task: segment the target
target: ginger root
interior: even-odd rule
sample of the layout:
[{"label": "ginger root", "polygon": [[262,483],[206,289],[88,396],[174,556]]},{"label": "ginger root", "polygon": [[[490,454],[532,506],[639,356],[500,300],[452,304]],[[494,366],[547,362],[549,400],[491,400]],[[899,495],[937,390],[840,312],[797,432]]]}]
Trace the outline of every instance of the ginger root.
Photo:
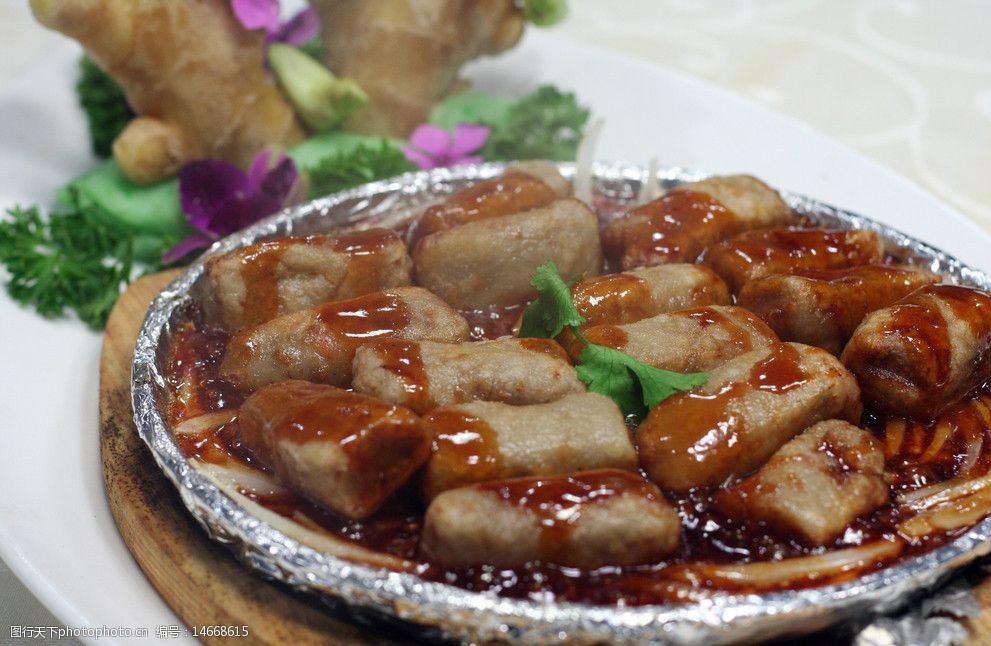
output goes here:
[{"label": "ginger root", "polygon": [[460,68],[469,60],[485,54],[496,54],[518,43],[524,27],[523,15],[512,0],[311,0],[311,4],[320,14],[327,54],[326,64],[335,74],[355,80],[370,98],[369,105],[352,115],[346,123],[347,129],[359,132],[405,137],[416,126],[425,121],[431,107],[454,88]]},{"label": "ginger root", "polygon": [[120,84],[133,110],[138,114],[113,143],[114,156],[124,175],[139,183],[151,183],[170,176],[185,163],[200,158],[221,158],[245,168],[259,151],[270,145],[291,145],[301,140],[304,133],[291,107],[264,70],[264,35],[244,29],[233,15],[228,0],[30,0],[33,11],[40,23],[80,41],[90,57]]}]

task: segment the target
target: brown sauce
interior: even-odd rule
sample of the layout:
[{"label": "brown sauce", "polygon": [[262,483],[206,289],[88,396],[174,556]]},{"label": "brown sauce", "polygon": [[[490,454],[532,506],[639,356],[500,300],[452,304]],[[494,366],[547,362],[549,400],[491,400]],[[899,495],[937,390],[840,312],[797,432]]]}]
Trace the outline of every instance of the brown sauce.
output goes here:
[{"label": "brown sauce", "polygon": [[222,465],[237,463],[267,472],[270,470],[252,449],[243,443],[238,422],[236,416],[229,421],[200,433],[183,433],[175,435],[176,442],[185,456],[213,464]]},{"label": "brown sauce", "polygon": [[404,300],[398,295],[388,292],[375,292],[351,300],[328,303],[317,308],[317,318],[323,323],[327,331],[344,351],[353,354],[357,347],[377,339],[392,337],[412,322],[412,313]]},{"label": "brown sauce", "polygon": [[390,229],[375,228],[343,234],[333,240],[333,251],[347,254],[346,277],[339,286],[349,294],[359,294],[373,292],[380,289],[387,277],[385,275],[405,253],[405,246],[398,233]]},{"label": "brown sauce", "polygon": [[423,507],[412,492],[403,490],[391,497],[375,515],[361,521],[346,519],[331,512],[290,491],[284,491],[274,494],[241,489],[240,493],[261,506],[279,515],[292,520],[312,531],[325,533],[357,544],[369,549],[406,559],[413,559],[417,554],[422,526]]},{"label": "brown sauce", "polygon": [[252,327],[276,317],[281,312],[279,290],[279,271],[284,254],[291,243],[283,240],[271,240],[253,245],[248,252],[239,257],[239,270],[245,290],[244,298],[241,304],[244,314],[244,327]]},{"label": "brown sauce", "polygon": [[878,249],[875,238],[859,231],[812,229],[773,229],[740,236],[724,244],[731,249],[742,259],[746,259],[751,263],[792,259],[794,269],[825,269],[847,267],[858,264],[866,264],[878,258]]},{"label": "brown sauce", "polygon": [[[672,315],[690,319],[702,329],[716,326],[726,338],[728,342],[737,348],[736,354],[742,354],[752,349],[753,341],[751,332],[718,310],[708,307],[701,307],[672,313]],[[773,332],[766,328],[765,324],[741,309],[739,313],[745,315],[755,328],[762,331],[766,331],[768,338],[774,338]]]},{"label": "brown sauce", "polygon": [[972,377],[969,383],[964,380],[971,387],[975,382],[981,382],[991,377],[991,295],[981,291],[956,285],[941,284],[927,287],[920,293],[931,293],[947,304],[958,319],[965,321],[976,338],[976,352],[969,367]]},{"label": "brown sauce", "polygon": [[[807,288],[812,291],[817,305],[834,328],[838,352],[868,313],[891,305],[921,286],[933,282],[935,277],[926,273],[875,265],[866,265],[852,268],[805,270],[796,272],[796,276],[808,279]],[[787,329],[787,318],[774,327]]]},{"label": "brown sauce", "polygon": [[340,445],[345,452],[357,451],[370,433],[392,427],[398,432],[405,426],[418,426],[418,420],[410,411],[387,404],[377,399],[331,386],[295,381],[268,387],[260,401],[257,396],[248,401],[270,420],[274,421],[269,430],[272,437],[301,444],[315,441],[330,442]]},{"label": "brown sauce", "polygon": [[911,366],[914,372],[911,379],[921,387],[931,391],[941,393],[946,386],[950,376],[951,360],[951,342],[946,322],[938,308],[931,305],[914,302],[895,305],[889,310],[890,318],[881,331],[884,336],[896,336],[908,356],[898,359],[899,366]]},{"label": "brown sauce", "polygon": [[379,228],[370,228],[341,234],[333,239],[332,249],[337,252],[344,253],[354,256],[370,256],[381,252],[392,244],[400,241],[399,235],[391,229]]},{"label": "brown sauce", "polygon": [[[626,331],[620,327],[615,325],[601,325],[589,329],[585,335],[589,342],[594,344],[601,345],[616,349],[624,349],[629,341],[629,337]],[[579,353],[585,346],[579,343],[574,347]]]},{"label": "brown sauce", "polygon": [[191,314],[191,320],[184,322],[174,331],[175,335],[164,370],[165,377],[174,394],[170,399],[167,412],[170,423],[175,424],[210,412],[239,406],[243,397],[233,385],[218,376],[218,370],[229,340],[229,335],[220,330],[209,328],[197,322],[199,315],[198,309]]},{"label": "brown sauce", "polygon": [[651,292],[646,280],[631,274],[621,273],[606,275],[585,279],[576,284],[571,291],[578,311],[587,320],[586,327],[602,324],[621,324],[636,321],[647,317],[652,313],[653,307]]},{"label": "brown sauce", "polygon": [[744,431],[744,420],[732,412],[731,404],[739,400],[747,390],[748,385],[742,381],[724,385],[715,392],[707,394],[696,391],[679,393],[666,400],[650,412],[648,419],[652,429],[661,429],[662,435],[652,443],[666,454],[677,456],[685,456],[698,468],[706,463],[721,462],[727,458],[725,447],[741,443],[740,436]]},{"label": "brown sauce", "polygon": [[731,233],[735,224],[735,215],[708,194],[686,190],[681,190],[668,193],[653,201],[631,210],[628,215],[607,227],[604,241],[606,254],[612,259],[621,257],[623,268],[674,262],[693,262],[707,246],[724,238]]},{"label": "brown sauce", "polygon": [[468,321],[470,333],[470,340],[475,341],[489,339],[495,339],[513,334],[528,303],[521,303],[500,307],[495,307],[487,309],[473,310],[458,310],[460,314]]},{"label": "brown sauce", "polygon": [[426,210],[413,231],[411,244],[424,236],[477,220],[514,214],[548,205],[558,197],[549,186],[534,176],[524,173],[510,171],[498,178],[478,182],[448,197],[444,202],[431,207]]},{"label": "brown sauce", "polygon": [[570,363],[570,359],[564,348],[557,342],[551,339],[529,338],[519,338],[516,341],[521,348],[532,352],[536,352],[547,355],[565,362]]},{"label": "brown sauce", "polygon": [[918,421],[891,416],[869,415],[866,420],[868,426],[884,439],[887,480],[894,492],[906,492],[960,477],[972,478],[987,475],[991,466],[991,386],[986,384],[949,408],[932,421]]},{"label": "brown sauce", "polygon": [[861,231],[839,231],[819,229],[774,229],[746,233],[714,245],[706,254],[706,263],[715,268],[735,292],[748,280],[774,274],[786,274],[801,270],[830,269],[877,263],[882,260],[882,251],[876,235]]},{"label": "brown sauce", "polygon": [[430,394],[430,387],[429,380],[424,367],[419,343],[401,340],[387,340],[376,343],[374,347],[376,353],[382,361],[382,368],[396,376],[402,384],[405,404],[416,411],[425,412],[434,406]]},{"label": "brown sauce", "polygon": [[787,392],[803,385],[808,382],[809,377],[801,366],[801,357],[795,346],[784,343],[774,345],[769,356],[755,364],[751,371],[749,378],[749,385],[754,389],[778,394]]},{"label": "brown sauce", "polygon": [[601,470],[566,476],[552,477],[520,478],[499,482],[486,482],[478,485],[480,490],[493,492],[502,500],[525,511],[539,520],[540,530],[540,550],[545,559],[552,560],[560,551],[568,548],[568,539],[584,508],[626,494],[632,494],[656,501],[658,493],[653,485],[641,476],[619,470]]},{"label": "brown sauce", "polygon": [[433,451],[424,479],[423,487],[427,497],[431,498],[442,491],[467,484],[502,478],[505,472],[499,447],[497,434],[484,420],[454,408],[440,408],[423,417],[425,426],[433,439]]},{"label": "brown sauce", "polygon": [[348,255],[348,269],[345,289],[351,293],[371,292],[380,284],[382,271],[388,266],[381,259],[382,253],[391,245],[402,245],[399,235],[391,229],[374,228],[344,233],[337,236],[314,235],[283,240],[272,240],[259,243],[245,249],[238,257],[238,270],[245,288],[245,295],[241,304],[244,312],[244,327],[252,327],[270,320],[284,313],[280,295],[280,280],[285,272],[283,261],[287,251],[294,246],[305,245],[328,248],[334,252]]}]

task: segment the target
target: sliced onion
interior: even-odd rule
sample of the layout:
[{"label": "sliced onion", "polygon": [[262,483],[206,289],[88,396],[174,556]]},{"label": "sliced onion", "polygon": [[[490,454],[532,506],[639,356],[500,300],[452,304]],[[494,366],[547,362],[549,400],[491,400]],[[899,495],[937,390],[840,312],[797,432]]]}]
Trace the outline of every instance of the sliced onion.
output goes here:
[{"label": "sliced onion", "polygon": [[231,467],[199,463],[204,473],[226,493],[239,501],[252,516],[274,527],[290,537],[325,553],[354,562],[401,571],[414,571],[418,563],[381,552],[377,552],[337,537],[311,522],[300,522],[300,518],[288,518],[264,507],[241,493],[245,488],[260,494],[278,494],[286,490],[264,473],[242,467]]},{"label": "sliced onion", "polygon": [[918,461],[922,463],[928,462],[936,458],[948,439],[953,435],[955,428],[945,421],[940,421],[935,428],[932,441]]},{"label": "sliced onion", "polygon": [[582,139],[579,143],[576,154],[576,162],[574,184],[574,193],[575,197],[593,207],[594,192],[593,187],[593,169],[599,137],[605,121],[600,118],[592,122],[585,130]]},{"label": "sliced onion", "polygon": [[960,476],[965,476],[969,475],[976,465],[981,455],[983,447],[984,429],[980,429],[975,432],[971,426],[967,425],[965,429],[967,452],[958,472]]},{"label": "sliced onion", "polygon": [[685,566],[676,571],[673,578],[680,578],[692,584],[699,584],[706,581],[724,585],[761,588],[770,588],[790,585],[800,581],[817,581],[855,573],[898,555],[904,544],[897,540],[881,540],[855,547],[832,551],[817,555],[772,561],[732,565],[697,565]]},{"label": "sliced onion", "polygon": [[924,487],[896,495],[896,502],[900,505],[913,507],[918,506],[911,504],[920,500],[939,493],[969,480],[953,479],[940,482]]},{"label": "sliced onion", "polygon": [[991,475],[987,475],[974,479],[954,479],[939,483],[898,496],[897,501],[901,504],[916,510],[923,510],[980,492],[984,489],[991,487]]},{"label": "sliced onion", "polygon": [[260,495],[269,496],[283,493],[287,490],[272,476],[262,471],[234,463],[220,465],[209,463],[198,463],[201,469],[210,477],[224,488],[227,493],[246,491]]},{"label": "sliced onion", "polygon": [[657,176],[659,169],[659,161],[657,157],[652,157],[649,161],[646,178],[640,189],[637,199],[637,204],[642,204],[655,200],[661,193],[661,188]]},{"label": "sliced onion", "polygon": [[195,434],[201,434],[213,430],[222,425],[231,422],[237,415],[237,410],[222,410],[217,412],[208,413],[186,420],[175,426],[172,433],[176,435]]},{"label": "sliced onion", "polygon": [[899,455],[903,441],[906,428],[906,421],[903,419],[896,419],[888,423],[885,428],[885,451],[887,459]]},{"label": "sliced onion", "polygon": [[972,401],[972,406],[981,418],[984,423],[984,429],[991,429],[991,408],[991,397],[983,396],[980,398]]},{"label": "sliced onion", "polygon": [[[945,532],[974,524],[991,512],[991,489],[986,482],[984,487],[968,495],[937,504],[899,524],[898,529],[903,535],[914,538],[920,538],[935,533]],[[934,497],[946,496],[950,490]]]}]

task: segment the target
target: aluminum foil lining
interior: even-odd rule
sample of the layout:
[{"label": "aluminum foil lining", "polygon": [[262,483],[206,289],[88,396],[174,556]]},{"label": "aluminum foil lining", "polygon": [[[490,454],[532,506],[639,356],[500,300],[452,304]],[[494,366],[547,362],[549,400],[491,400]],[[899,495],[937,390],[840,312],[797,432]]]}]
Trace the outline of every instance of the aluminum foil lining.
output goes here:
[{"label": "aluminum foil lining", "polygon": [[[849,618],[893,611],[945,579],[958,568],[991,551],[991,518],[986,519],[955,540],[933,551],[845,583],[816,588],[748,595],[725,595],[698,604],[622,607],[509,599],[420,579],[412,574],[394,572],[345,561],[302,544],[254,516],[216,486],[181,453],[162,414],[168,388],[159,366],[159,348],[170,341],[171,322],[190,301],[190,290],[203,271],[205,259],[269,237],[344,229],[400,225],[432,202],[473,182],[501,174],[504,164],[490,163],[417,172],[369,184],[288,209],[220,241],[165,289],[152,303],[137,339],[132,370],[132,396],[136,427],[165,475],[174,483],[185,505],[213,539],[228,545],[245,564],[265,576],[347,607],[357,617],[395,618],[414,625],[420,635],[445,637],[466,642],[507,641],[522,642],[721,644],[809,633]],[[782,194],[796,212],[819,224],[879,231],[897,255],[964,284],[991,289],[991,278],[941,251],[878,222],[796,194]],[[625,205],[634,202],[649,172],[637,164],[603,161],[593,167],[596,197]],[[669,167],[658,172],[656,179],[662,189],[708,176],[704,173]],[[574,177],[574,164],[558,165],[567,178]]]}]

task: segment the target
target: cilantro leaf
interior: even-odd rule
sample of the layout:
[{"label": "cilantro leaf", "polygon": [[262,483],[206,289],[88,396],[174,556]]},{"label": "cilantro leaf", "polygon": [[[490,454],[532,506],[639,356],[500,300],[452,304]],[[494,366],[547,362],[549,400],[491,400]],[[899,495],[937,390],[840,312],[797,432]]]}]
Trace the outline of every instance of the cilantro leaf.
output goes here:
[{"label": "cilantro leaf", "polygon": [[379,145],[361,144],[354,148],[336,153],[330,154],[306,169],[309,177],[309,191],[311,199],[350,188],[365,183],[395,176],[415,169],[414,165],[408,160],[396,146],[383,140]]},{"label": "cilantro leaf", "polygon": [[650,409],[679,391],[686,391],[705,384],[710,376],[708,372],[688,373],[682,373],[660,369],[639,361],[624,353],[619,353],[627,358],[626,366],[636,375],[641,388],[643,403]]},{"label": "cilantro leaf", "polygon": [[509,107],[504,117],[500,122],[492,124],[492,132],[482,152],[484,159],[491,161],[504,161],[525,159],[574,160],[584,127],[590,115],[590,110],[578,104],[574,93],[564,92],[551,85],[544,85]]},{"label": "cilantro leaf", "polygon": [[[679,391],[689,390],[706,382],[709,373],[679,373],[656,368],[644,363],[625,353],[609,347],[589,343],[579,357],[580,364],[577,368],[578,375],[591,392],[597,392],[613,398],[625,415],[642,416],[659,403]],[[584,342],[584,336],[578,335]]]},{"label": "cilantro leaf", "polygon": [[555,338],[567,326],[579,326],[586,322],[574,305],[569,286],[561,277],[556,264],[551,260],[536,269],[530,281],[531,285],[538,290],[539,296],[528,305],[524,312],[519,333],[520,337]]},{"label": "cilantro leaf", "polygon": [[53,318],[64,315],[67,310],[74,311],[82,321],[94,329],[102,329],[122,288],[132,277],[134,245],[131,235],[108,226],[93,206],[81,206],[76,199],[68,212],[52,214],[45,219],[37,207],[15,207],[7,210],[7,218],[0,218],[0,263],[10,275],[5,288],[13,300],[32,307],[45,318]]},{"label": "cilantro leaf", "polygon": [[617,360],[616,354],[626,356],[620,352],[600,345],[588,345],[580,355],[580,364],[576,368],[579,379],[588,386],[588,391],[602,394],[615,401],[624,415],[636,414],[641,416],[644,408],[633,374],[621,359]]},{"label": "cilantro leaf", "polygon": [[619,350],[589,342],[579,328],[586,322],[575,306],[569,286],[560,275],[555,263],[550,261],[537,268],[529,282],[538,290],[538,298],[529,304],[524,312],[519,333],[520,337],[555,338],[568,326],[585,346],[578,359],[577,371],[579,379],[587,385],[589,391],[606,395],[615,401],[625,415],[642,416],[652,408],[678,391],[684,391],[705,384],[709,373],[678,373],[653,367]]}]

